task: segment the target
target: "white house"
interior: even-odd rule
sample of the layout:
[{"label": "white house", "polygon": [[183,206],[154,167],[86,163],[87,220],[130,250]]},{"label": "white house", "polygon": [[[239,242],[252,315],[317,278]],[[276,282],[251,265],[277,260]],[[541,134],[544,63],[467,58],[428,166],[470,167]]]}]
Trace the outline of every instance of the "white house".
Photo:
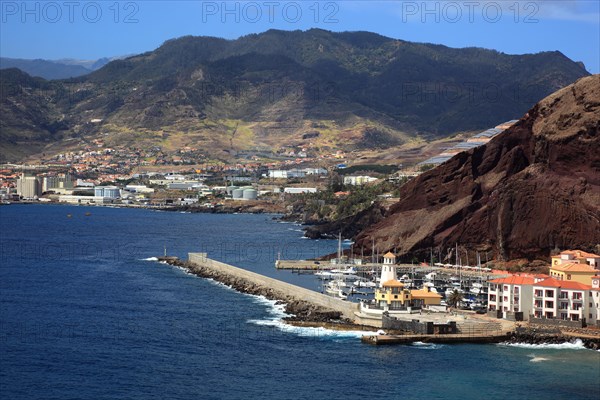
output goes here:
[{"label": "white house", "polygon": [[344,179],[343,183],[346,185],[360,186],[376,180],[378,179],[373,177],[367,176],[345,176]]},{"label": "white house", "polygon": [[292,178],[302,178],[306,177],[306,171],[298,169],[293,169],[289,170],[269,170],[267,175],[271,178],[281,178],[285,179]]},{"label": "white house", "polygon": [[575,281],[562,281],[551,277],[534,284],[533,289],[534,302],[533,309],[533,315],[537,318],[546,318],[576,321],[587,318],[590,310],[590,297],[592,286],[583,284]]},{"label": "white house", "polygon": [[491,280],[488,282],[488,309],[491,311],[499,310],[503,312],[503,317],[506,318],[509,313],[522,312],[524,316],[530,315],[532,306],[532,286],[535,282],[535,278],[526,276],[513,276]]}]

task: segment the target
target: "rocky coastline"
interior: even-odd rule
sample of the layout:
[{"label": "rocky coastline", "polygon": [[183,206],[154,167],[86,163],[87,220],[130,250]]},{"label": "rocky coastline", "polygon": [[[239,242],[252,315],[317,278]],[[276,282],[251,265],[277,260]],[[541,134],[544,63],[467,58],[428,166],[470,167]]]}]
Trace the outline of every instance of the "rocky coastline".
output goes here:
[{"label": "rocky coastline", "polygon": [[535,345],[550,344],[559,344],[572,343],[576,340],[581,340],[584,346],[589,349],[599,351],[600,349],[600,335],[589,335],[578,331],[576,332],[568,332],[556,329],[549,329],[545,327],[533,325],[523,327],[518,327],[511,335],[507,343],[516,344],[531,344]]},{"label": "rocky coastline", "polygon": [[176,257],[158,257],[159,261],[184,269],[190,273],[202,278],[212,279],[225,285],[239,292],[258,296],[262,296],[285,306],[285,312],[291,315],[283,319],[292,322],[307,322],[324,324],[325,323],[332,327],[337,325],[344,326],[352,325],[358,329],[363,328],[359,325],[355,325],[352,321],[342,318],[341,312],[328,310],[308,302],[285,294],[280,291],[270,288],[253,284],[245,279],[221,273],[187,261],[184,261]]},{"label": "rocky coastline", "polygon": [[182,205],[169,205],[156,208],[162,211],[189,212],[192,213],[230,214],[238,213],[259,214],[282,214],[286,212],[285,208],[281,203],[257,200],[255,201],[230,201],[225,203],[212,206],[206,206],[198,204]]}]

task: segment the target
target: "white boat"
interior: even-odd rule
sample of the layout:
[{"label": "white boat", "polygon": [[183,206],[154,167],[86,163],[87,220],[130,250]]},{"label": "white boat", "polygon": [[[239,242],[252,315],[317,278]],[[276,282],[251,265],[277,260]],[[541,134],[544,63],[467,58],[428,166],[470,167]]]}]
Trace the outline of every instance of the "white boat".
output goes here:
[{"label": "white boat", "polygon": [[473,287],[470,288],[470,293],[477,295],[481,293],[481,288]]},{"label": "white boat", "polygon": [[353,282],[354,286],[357,287],[372,288],[377,286],[377,284],[375,282],[363,280],[357,280]]},{"label": "white boat", "polygon": [[431,272],[431,273],[426,274],[424,278],[426,280],[431,281],[435,280],[437,274],[435,272]]},{"label": "white boat", "polygon": [[444,293],[446,297],[447,297],[451,296],[454,291],[459,291],[457,292],[461,293],[461,294],[465,292],[461,289],[459,288],[447,288]]},{"label": "white boat", "polygon": [[328,282],[325,288],[325,292],[331,295],[344,299],[348,298],[347,297],[343,292],[342,288],[345,287],[345,283],[336,280]]},{"label": "white boat", "polygon": [[327,271],[319,271],[314,274],[314,275],[322,279],[332,279],[332,273]]},{"label": "white boat", "polygon": [[351,268],[341,269],[333,269],[332,268],[331,273],[336,274],[350,275],[354,275],[358,272],[357,271],[354,267],[349,267]]},{"label": "white boat", "polygon": [[359,278],[357,275],[347,274],[336,273],[332,273],[331,278],[332,279],[343,281],[353,281]]}]

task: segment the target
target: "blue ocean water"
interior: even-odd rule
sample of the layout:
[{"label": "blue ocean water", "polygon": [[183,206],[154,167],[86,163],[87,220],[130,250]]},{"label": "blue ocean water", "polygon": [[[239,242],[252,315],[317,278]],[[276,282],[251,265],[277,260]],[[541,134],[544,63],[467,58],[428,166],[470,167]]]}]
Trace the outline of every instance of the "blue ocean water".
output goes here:
[{"label": "blue ocean water", "polygon": [[206,215],[92,207],[13,205],[0,208],[0,397],[8,399],[455,399],[595,399],[600,398],[600,353],[584,349],[579,345],[558,346],[456,345],[426,345],[373,347],[359,343],[360,334],[288,327],[278,322],[282,310],[263,298],[241,294],[212,281],[201,279],[175,268],[147,259],[164,253],[184,257],[188,251],[208,251],[208,256],[312,289],[318,288],[313,277],[274,270],[274,258],[304,258],[335,251],[337,242],[301,240],[300,226],[275,222],[270,215]]}]

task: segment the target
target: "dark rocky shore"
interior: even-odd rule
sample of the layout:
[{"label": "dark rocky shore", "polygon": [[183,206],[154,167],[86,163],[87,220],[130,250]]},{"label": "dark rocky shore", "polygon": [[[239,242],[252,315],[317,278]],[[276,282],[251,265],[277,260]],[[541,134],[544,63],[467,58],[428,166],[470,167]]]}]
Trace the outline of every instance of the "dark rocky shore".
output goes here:
[{"label": "dark rocky shore", "polygon": [[571,343],[578,339],[582,341],[583,344],[586,348],[594,350],[600,350],[600,336],[592,337],[582,332],[566,332],[556,329],[550,329],[546,327],[536,326],[531,325],[526,327],[518,327],[515,332],[513,332],[509,340],[509,343],[543,344],[558,344]]},{"label": "dark rocky shore", "polygon": [[192,213],[230,214],[238,213],[259,214],[283,214],[286,210],[283,204],[278,202],[256,200],[254,201],[232,201],[208,207],[199,204],[181,205],[170,205],[156,208],[162,211],[189,212]]},{"label": "dark rocky shore", "polygon": [[199,277],[212,279],[228,286],[239,292],[253,295],[262,296],[270,300],[276,300],[278,304],[284,304],[286,313],[291,315],[283,319],[290,321],[298,321],[320,323],[327,323],[333,325],[338,324],[347,326],[349,324],[353,325],[360,329],[361,327],[342,317],[340,312],[328,310],[305,301],[286,295],[280,291],[265,287],[258,286],[242,278],[220,273],[215,271],[180,259],[176,257],[159,257],[159,261],[165,262],[171,265],[186,269],[189,272]]}]

